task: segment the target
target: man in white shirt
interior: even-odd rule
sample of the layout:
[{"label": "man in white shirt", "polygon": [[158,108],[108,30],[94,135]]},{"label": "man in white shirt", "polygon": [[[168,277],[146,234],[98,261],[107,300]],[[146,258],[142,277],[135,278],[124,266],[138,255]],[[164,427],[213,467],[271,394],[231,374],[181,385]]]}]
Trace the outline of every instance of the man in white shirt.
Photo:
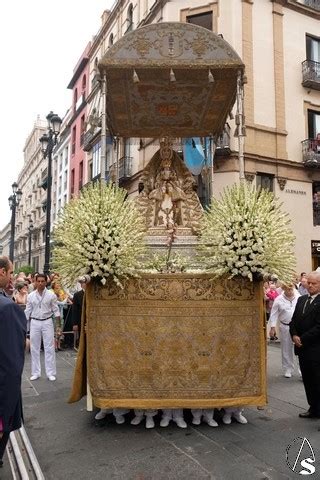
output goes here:
[{"label": "man in white shirt", "polygon": [[277,321],[279,321],[279,326],[281,337],[282,366],[284,371],[284,376],[289,379],[294,371],[294,345],[290,334],[289,327],[296,305],[298,299],[300,295],[292,283],[289,285],[282,285],[282,292],[274,301],[271,311],[269,321],[270,331],[269,336],[274,337],[276,333],[276,329],[275,329]]},{"label": "man in white shirt", "polygon": [[37,380],[41,375],[40,351],[41,345],[41,339],[43,339],[44,352],[45,356],[45,368],[47,377],[51,381],[56,381],[56,362],[54,340],[54,329],[53,314],[57,323],[60,323],[60,313],[56,295],[51,291],[47,290],[46,286],[47,282],[47,277],[43,274],[37,274],[35,283],[36,289],[28,295],[25,313],[27,320],[30,320],[30,340],[31,346],[30,350],[31,356],[31,375],[30,380]]}]

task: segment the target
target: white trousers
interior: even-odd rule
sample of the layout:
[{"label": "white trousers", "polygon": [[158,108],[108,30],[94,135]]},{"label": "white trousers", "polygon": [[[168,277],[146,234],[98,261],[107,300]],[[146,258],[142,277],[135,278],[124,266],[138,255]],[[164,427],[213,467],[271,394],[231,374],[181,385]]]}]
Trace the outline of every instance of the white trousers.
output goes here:
[{"label": "white trousers", "polygon": [[208,420],[212,420],[213,418],[214,413],[214,409],[191,409],[191,412],[194,418],[200,420],[201,420],[202,416],[206,419]]},{"label": "white trousers", "polygon": [[158,410],[152,409],[134,409],[135,416],[140,417],[146,416],[147,417],[153,417],[158,414]]},{"label": "white trousers", "polygon": [[281,345],[282,363],[282,367],[284,371],[290,371],[290,373],[294,373],[294,347],[291,336],[289,330],[289,326],[279,323],[280,332],[281,336]]},{"label": "white trousers", "polygon": [[30,342],[31,346],[30,350],[31,356],[31,375],[41,376],[40,352],[41,344],[41,338],[43,339],[43,343],[45,356],[45,369],[47,377],[52,376],[56,376],[56,361],[54,341],[54,328],[52,319],[41,321],[32,319],[30,323]]},{"label": "white trousers", "polygon": [[167,418],[171,420],[183,419],[183,409],[162,409],[163,415],[162,413],[162,418]]}]

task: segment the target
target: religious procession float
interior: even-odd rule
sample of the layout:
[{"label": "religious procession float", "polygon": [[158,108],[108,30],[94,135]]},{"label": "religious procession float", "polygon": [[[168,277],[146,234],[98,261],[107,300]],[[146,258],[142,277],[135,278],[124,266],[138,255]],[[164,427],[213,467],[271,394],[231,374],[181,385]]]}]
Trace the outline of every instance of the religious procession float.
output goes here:
[{"label": "religious procession float", "polygon": [[99,64],[101,74],[106,80],[105,115],[109,131],[116,137],[158,139],[159,147],[142,172],[140,194],[135,198],[128,198],[124,190],[104,182],[90,186],[66,206],[55,229],[56,247],[54,254],[55,266],[70,285],[80,276],[86,274],[92,278],[86,290],[79,350],[70,402],[78,401],[84,395],[91,395],[93,403],[98,408],[172,409],[180,408],[205,409],[242,405],[264,405],[266,401],[266,340],[261,276],[271,273],[286,281],[291,280],[294,272],[293,239],[286,215],[272,194],[263,190],[257,191],[243,181],[226,189],[219,199],[212,197],[211,206],[204,212],[194,187],[194,178],[173,146],[175,138],[206,137],[216,138],[222,131],[227,117],[236,101],[238,136],[242,139],[244,64],[227,42],[210,31],[194,25],[178,23],[160,23],[146,26],[128,34],[111,47]]}]

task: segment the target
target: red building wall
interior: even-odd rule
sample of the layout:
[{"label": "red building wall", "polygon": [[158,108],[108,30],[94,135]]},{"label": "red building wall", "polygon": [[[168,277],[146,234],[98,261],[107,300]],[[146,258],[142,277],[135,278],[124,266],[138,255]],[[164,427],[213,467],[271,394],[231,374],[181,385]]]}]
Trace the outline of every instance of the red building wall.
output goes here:
[{"label": "red building wall", "polygon": [[70,172],[69,193],[71,198],[78,195],[81,188],[87,181],[88,173],[85,158],[86,152],[82,149],[85,129],[85,124],[87,113],[87,106],[86,99],[88,94],[89,84],[89,59],[88,54],[91,44],[89,43],[83,53],[74,69],[73,75],[68,86],[73,91],[72,102],[72,114],[70,122],[70,130],[71,134],[70,141]]}]

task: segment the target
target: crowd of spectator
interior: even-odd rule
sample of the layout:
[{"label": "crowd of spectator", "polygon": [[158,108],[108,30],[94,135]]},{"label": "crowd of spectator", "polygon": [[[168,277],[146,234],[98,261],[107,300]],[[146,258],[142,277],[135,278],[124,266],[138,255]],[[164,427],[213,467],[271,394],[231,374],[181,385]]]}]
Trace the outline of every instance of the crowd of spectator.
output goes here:
[{"label": "crowd of spectator", "polygon": [[[80,329],[81,317],[81,309],[78,308],[78,295],[76,295],[76,307],[73,309],[73,300],[74,296],[78,291],[83,292],[82,288],[86,282],[81,281],[71,290],[65,289],[62,285],[59,273],[55,272],[47,276],[47,284],[46,288],[51,291],[56,295],[60,312],[61,324],[61,334],[55,336],[55,347],[57,351],[66,348],[73,348],[77,343],[78,333]],[[36,289],[36,283],[37,272],[27,274],[22,271],[15,274],[5,289],[5,295],[10,298],[24,310],[27,304],[28,295]],[[81,294],[80,298],[82,302]]]}]

